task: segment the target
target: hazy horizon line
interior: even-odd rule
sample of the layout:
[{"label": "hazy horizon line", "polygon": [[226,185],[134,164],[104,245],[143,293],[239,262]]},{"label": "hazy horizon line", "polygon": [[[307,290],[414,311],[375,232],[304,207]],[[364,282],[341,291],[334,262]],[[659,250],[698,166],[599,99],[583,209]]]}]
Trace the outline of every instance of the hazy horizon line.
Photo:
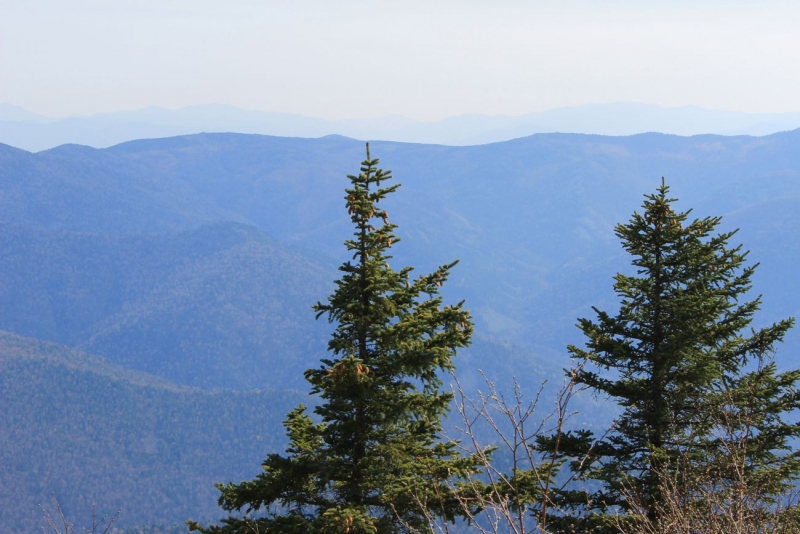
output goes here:
[{"label": "hazy horizon line", "polygon": [[154,104],[142,107],[123,108],[110,110],[98,110],[87,113],[80,113],[57,115],[46,114],[13,102],[0,102],[0,106],[13,107],[44,119],[56,121],[60,120],[82,118],[90,118],[99,116],[155,110],[172,112],[196,108],[229,108],[246,112],[293,116],[311,118],[333,123],[351,121],[375,121],[396,118],[400,118],[423,124],[437,123],[453,118],[467,117],[514,118],[547,113],[562,110],[576,110],[582,108],[592,108],[622,106],[636,106],[667,111],[686,110],[694,110],[748,116],[772,116],[800,114],[800,110],[768,111],[743,111],[724,108],[714,108],[693,104],[673,106],[641,101],[621,100],[607,102],[593,101],[580,104],[560,106],[511,114],[505,113],[473,112],[468,111],[461,113],[448,115],[434,119],[425,119],[398,113],[360,117],[349,117],[334,119],[302,112],[246,107],[234,104],[221,102],[211,102],[188,104],[176,107]]}]

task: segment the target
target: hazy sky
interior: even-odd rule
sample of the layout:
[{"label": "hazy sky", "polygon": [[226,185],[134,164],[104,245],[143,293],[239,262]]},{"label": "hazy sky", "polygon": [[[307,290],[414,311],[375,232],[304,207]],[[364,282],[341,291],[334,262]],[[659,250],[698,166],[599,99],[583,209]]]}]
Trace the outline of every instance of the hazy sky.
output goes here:
[{"label": "hazy sky", "polygon": [[587,103],[631,101],[673,106],[689,105],[751,112],[800,111],[800,2],[795,0],[643,1],[621,0],[392,0],[0,0],[0,102],[17,104],[43,114],[61,116],[159,105],[172,108],[201,103],[229,103],[243,108],[298,113],[331,119],[375,117],[394,114],[426,120],[467,113],[516,114]]}]

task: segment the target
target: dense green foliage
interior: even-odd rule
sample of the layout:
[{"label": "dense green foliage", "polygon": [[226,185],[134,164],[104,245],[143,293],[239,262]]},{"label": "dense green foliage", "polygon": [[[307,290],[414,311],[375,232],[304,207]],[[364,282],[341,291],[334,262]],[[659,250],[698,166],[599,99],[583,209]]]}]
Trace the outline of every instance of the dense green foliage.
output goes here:
[{"label": "dense green foliage", "polygon": [[[786,421],[787,415],[800,407],[800,395],[795,391],[800,371],[778,373],[770,355],[792,325],[791,319],[747,333],[762,299],[745,300],[756,266],[745,266],[745,252],[728,244],[734,232],[715,233],[720,217],[688,220],[688,213],[675,211],[664,184],[656,193],[646,197],[641,215],[637,211],[628,223],[618,225],[615,232],[631,257],[636,274],[616,274],[614,288],[621,301],[616,315],[595,309],[597,320],[581,319],[578,325],[587,339],[586,348],[569,347],[575,358],[589,362],[574,376],[577,383],[618,404],[623,411],[608,434],[598,437],[585,430],[558,437],[562,454],[573,458],[572,469],[582,481],[596,482],[596,490],[570,490],[560,495],[566,515],[549,522],[554,531],[618,532],[618,512],[631,509],[632,498],[654,524],[664,499],[664,477],[679,472],[715,472],[713,479],[722,485],[727,481],[756,489],[761,499],[783,494],[800,474],[800,453],[792,451],[790,440],[800,437],[800,426]],[[739,463],[725,460],[741,442],[746,449]],[[543,450],[554,450],[555,437],[539,440]],[[678,478],[678,485],[689,484],[689,478]]]},{"label": "dense green foliage", "polygon": [[221,477],[255,475],[254,467],[265,453],[283,448],[286,438],[269,430],[279,427],[284,412],[306,396],[294,391],[211,392],[175,385],[146,374],[127,370],[104,360],[66,347],[0,332],[0,509],[0,529],[5,534],[39,531],[41,514],[37,504],[49,504],[53,492],[64,507],[67,517],[77,525],[89,524],[92,503],[96,501],[98,511],[107,514],[123,509],[116,524],[120,527],[143,524],[177,523],[190,516],[208,518],[220,517],[212,484]]},{"label": "dense green foliage", "polygon": [[459,457],[455,444],[437,441],[452,394],[442,392],[439,372],[451,370],[457,349],[468,346],[473,323],[461,304],[443,306],[439,291],[455,262],[441,267],[430,274],[411,278],[411,267],[396,270],[390,267],[388,249],[398,241],[385,209],[378,204],[400,186],[381,187],[392,175],[378,168],[367,147],[367,156],[358,175],[348,175],[352,185],[346,191],[347,210],[355,229],[354,238],[345,242],[352,259],[339,267],[342,275],[327,302],[315,305],[318,317],[325,315],[337,327],[328,345],[331,356],[304,374],[321,401],[314,411],[319,422],[312,420],[302,405],[290,413],[285,424],[290,441],[287,456],[271,454],[263,465],[265,472],[252,481],[221,486],[220,504],[227,510],[269,511],[264,518],[230,517],[221,527],[201,528],[202,532],[241,532],[250,527],[264,533],[389,533],[427,526],[429,514],[451,520],[462,511],[447,481],[473,471],[474,459]]}]

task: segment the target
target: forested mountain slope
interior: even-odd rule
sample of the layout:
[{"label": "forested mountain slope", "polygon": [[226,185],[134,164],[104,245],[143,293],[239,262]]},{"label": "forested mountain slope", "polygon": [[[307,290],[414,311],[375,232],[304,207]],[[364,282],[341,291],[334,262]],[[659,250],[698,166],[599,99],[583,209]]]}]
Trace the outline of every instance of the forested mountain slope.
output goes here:
[{"label": "forested mountain slope", "polygon": [[218,517],[214,483],[253,477],[267,453],[281,448],[285,439],[280,425],[287,411],[306,397],[297,391],[268,390],[243,392],[207,391],[175,385],[149,375],[130,371],[99,358],[63,346],[0,332],[0,522],[4,533],[34,532],[40,523],[39,503],[47,503],[54,492],[70,518],[78,524],[88,522],[91,502],[97,502],[98,510],[109,514],[122,507],[119,525],[174,523],[193,516]]},{"label": "forested mountain slope", "polygon": [[283,245],[256,228],[234,223],[217,223],[182,233],[128,236],[64,232],[0,223],[0,269],[4,274],[0,289],[0,327],[23,335],[58,342],[103,355],[131,369],[148,372],[187,385],[209,387],[260,388],[269,383],[281,387],[303,387],[302,371],[324,354],[327,324],[315,321],[310,305],[326,295],[332,275],[314,259],[314,254]]},{"label": "forested mountain slope", "polygon": [[[180,384],[205,388],[253,389],[268,386],[307,390],[303,372],[325,356],[330,326],[325,320],[316,321],[310,304],[327,297],[337,273],[325,256],[281,243],[255,227],[234,223],[213,223],[188,232],[130,235],[89,234],[39,229],[0,222],[0,271],[4,272],[0,292],[0,328],[31,337],[57,342],[98,354],[128,369],[143,371]],[[561,362],[546,359],[478,333],[474,346],[459,359],[459,374],[465,385],[476,387],[483,381],[477,370],[484,368],[492,379],[510,381],[512,377],[534,382],[560,374]]]}]

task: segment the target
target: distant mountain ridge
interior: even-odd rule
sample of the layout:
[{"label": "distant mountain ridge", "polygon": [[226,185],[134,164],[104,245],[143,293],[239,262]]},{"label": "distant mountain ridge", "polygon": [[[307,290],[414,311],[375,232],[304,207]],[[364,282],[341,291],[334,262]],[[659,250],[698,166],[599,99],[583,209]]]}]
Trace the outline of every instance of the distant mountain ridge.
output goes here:
[{"label": "distant mountain ridge", "polygon": [[159,138],[205,132],[229,132],[312,138],[335,134],[361,139],[454,145],[474,145],[505,141],[538,133],[581,133],[605,135],[630,135],[649,132],[683,135],[711,134],[732,135],[765,135],[800,128],[800,112],[774,113],[749,113],[712,110],[691,106],[672,108],[636,103],[613,103],[609,104],[590,104],[511,116],[474,114],[449,117],[441,120],[425,122],[397,116],[374,119],[333,121],[294,114],[240,109],[234,106],[214,104],[191,106],[175,109],[157,107],[63,118],[55,118],[38,115],[18,106],[0,103],[0,142],[28,150],[38,151],[69,143],[81,144],[103,148],[134,139]]}]

